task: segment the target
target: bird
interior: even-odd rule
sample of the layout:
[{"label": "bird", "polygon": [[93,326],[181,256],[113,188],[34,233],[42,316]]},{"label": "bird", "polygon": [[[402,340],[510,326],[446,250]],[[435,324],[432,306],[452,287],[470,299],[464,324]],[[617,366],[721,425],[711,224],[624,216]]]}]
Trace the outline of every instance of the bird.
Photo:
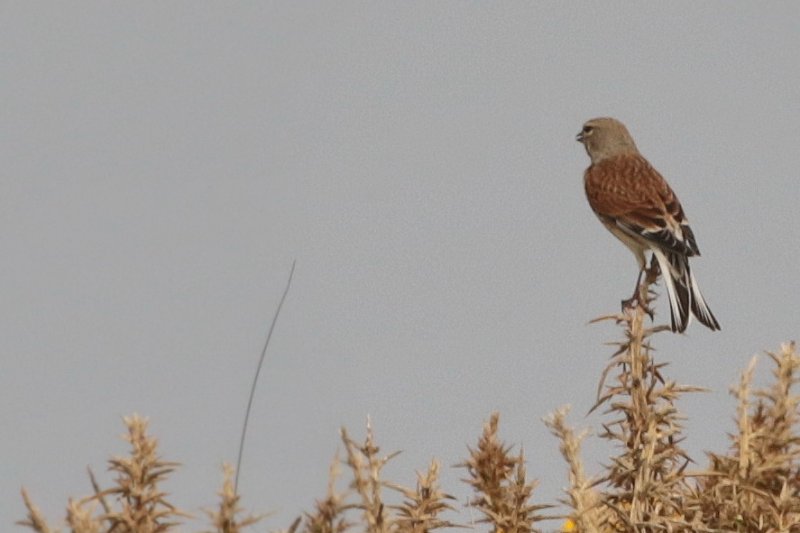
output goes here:
[{"label": "bird", "polygon": [[591,163],[584,173],[585,191],[589,205],[606,228],[632,251],[640,268],[633,297],[622,302],[623,308],[643,304],[639,300],[641,278],[646,268],[646,253],[651,251],[651,269],[658,267],[666,287],[671,311],[671,331],[684,333],[693,316],[701,323],[713,331],[720,329],[720,325],[703,297],[689,263],[689,258],[701,255],[696,240],[679,200],[665,179],[641,154],[628,130],[621,121],[608,117],[600,117],[586,121],[575,139],[585,147]]}]

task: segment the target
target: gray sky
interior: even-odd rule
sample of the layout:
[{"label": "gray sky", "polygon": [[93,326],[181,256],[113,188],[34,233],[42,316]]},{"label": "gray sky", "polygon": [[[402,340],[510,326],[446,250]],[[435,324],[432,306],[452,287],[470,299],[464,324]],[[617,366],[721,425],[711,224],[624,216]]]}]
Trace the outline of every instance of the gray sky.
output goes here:
[{"label": "gray sky", "polygon": [[[240,486],[248,509],[275,512],[258,530],[282,528],[322,494],[342,424],[360,438],[368,414],[384,451],[403,450],[386,474],[407,485],[434,455],[445,464],[443,487],[463,500],[467,493],[455,469],[492,410],[501,411],[501,432],[508,442],[525,445],[530,475],[541,479],[535,500],[553,502],[566,482],[566,470],[541,417],[569,402],[574,425],[598,428],[599,416],[583,417],[592,402],[601,371],[620,332],[610,324],[586,325],[595,316],[616,311],[636,279],[632,255],[597,222],[583,195],[582,173],[589,159],[573,138],[587,118],[609,114],[625,121],[645,156],[666,176],[681,199],[704,255],[692,263],[704,293],[723,330],[713,334],[695,322],[684,336],[662,333],[654,341],[673,378],[713,389],[679,403],[689,417],[687,449],[703,465],[703,449],[725,450],[735,404],[726,391],[753,354],[798,336],[800,111],[798,3],[677,2],[658,4],[512,2],[264,2],[41,3],[17,1],[0,4],[0,153],[2,184],[0,199],[0,328],[3,371],[0,376],[0,520],[2,529],[25,514],[18,492],[23,483],[50,518],[61,518],[67,497],[90,493],[84,467],[91,464],[106,484],[105,460],[123,451],[121,416],[135,412],[149,416],[165,457],[184,463],[167,487],[190,512],[214,503],[222,460],[235,461],[246,396],[264,336],[293,259],[298,259],[294,284],[277,328],[256,397]],[[610,454],[607,444],[592,439],[584,452],[591,472]],[[660,300],[657,320],[668,320],[667,302]]]}]

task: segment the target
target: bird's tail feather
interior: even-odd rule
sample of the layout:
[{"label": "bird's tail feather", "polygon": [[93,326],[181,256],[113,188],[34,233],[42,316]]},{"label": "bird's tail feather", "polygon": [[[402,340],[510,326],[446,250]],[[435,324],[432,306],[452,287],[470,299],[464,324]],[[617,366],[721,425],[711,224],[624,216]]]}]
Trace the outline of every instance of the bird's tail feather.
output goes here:
[{"label": "bird's tail feather", "polygon": [[691,298],[691,292],[688,286],[689,279],[686,275],[688,264],[686,260],[677,254],[664,252],[656,249],[653,252],[658,262],[666,288],[670,305],[671,317],[671,328],[673,332],[684,332],[690,320]]},{"label": "bird's tail feather", "polygon": [[713,331],[722,329],[704,299],[700,291],[693,274],[689,270],[689,275],[692,293],[693,294],[691,302],[691,312],[700,322]]},{"label": "bird's tail feather", "polygon": [[720,326],[703,298],[693,274],[690,269],[687,256],[677,253],[665,252],[661,250],[652,250],[658,262],[665,283],[670,304],[671,318],[671,328],[673,332],[683,332],[688,326],[693,315],[704,325],[712,330],[719,330]]}]

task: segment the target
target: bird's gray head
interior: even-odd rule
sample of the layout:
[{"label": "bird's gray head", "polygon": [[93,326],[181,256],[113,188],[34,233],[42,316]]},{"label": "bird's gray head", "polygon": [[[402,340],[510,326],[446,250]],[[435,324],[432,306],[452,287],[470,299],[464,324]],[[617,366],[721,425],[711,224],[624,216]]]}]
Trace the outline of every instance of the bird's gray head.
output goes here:
[{"label": "bird's gray head", "polygon": [[605,117],[591,119],[585,123],[580,133],[576,136],[576,140],[583,144],[593,164],[608,158],[620,155],[637,154],[638,150],[632,138],[624,124],[613,118]]}]

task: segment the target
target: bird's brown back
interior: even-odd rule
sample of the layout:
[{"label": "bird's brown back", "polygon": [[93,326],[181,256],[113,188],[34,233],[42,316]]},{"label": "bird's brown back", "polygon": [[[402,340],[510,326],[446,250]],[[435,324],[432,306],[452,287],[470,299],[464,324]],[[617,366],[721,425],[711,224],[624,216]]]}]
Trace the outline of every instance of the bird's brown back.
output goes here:
[{"label": "bird's brown back", "polygon": [[633,153],[604,159],[589,166],[584,175],[585,189],[589,205],[600,218],[616,220],[631,227],[655,232],[665,228],[684,233],[687,242],[678,246],[685,253],[692,255],[699,253],[686,221],[683,209],[678,199],[666,181],[649,163],[644,157],[637,153]]}]

